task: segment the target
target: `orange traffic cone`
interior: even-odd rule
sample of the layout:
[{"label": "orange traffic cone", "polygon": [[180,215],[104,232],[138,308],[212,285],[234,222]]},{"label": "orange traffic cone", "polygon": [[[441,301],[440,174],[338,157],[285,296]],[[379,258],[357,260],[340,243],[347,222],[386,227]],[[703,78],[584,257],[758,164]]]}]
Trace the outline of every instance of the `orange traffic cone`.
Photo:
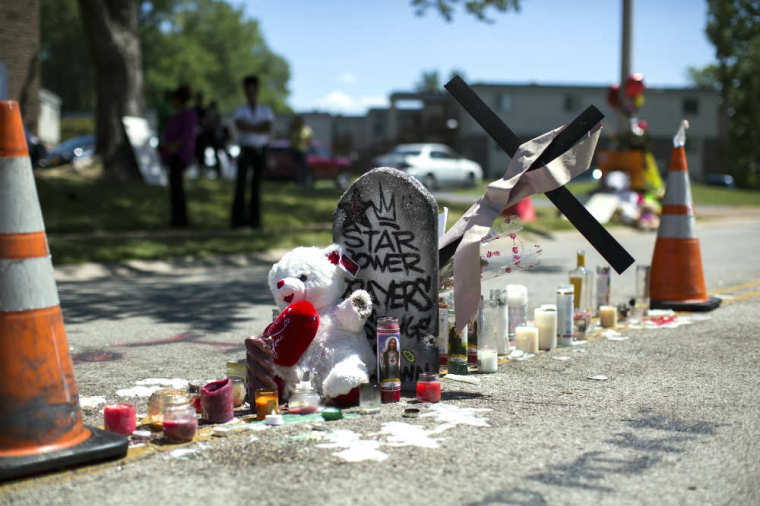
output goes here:
[{"label": "orange traffic cone", "polygon": [[83,426],[77,391],[42,217],[27,148],[18,104],[13,101],[0,101],[0,481],[78,464],[124,456],[127,449],[127,439],[122,436]]},{"label": "orange traffic cone", "polygon": [[674,139],[674,145],[669,166],[667,187],[663,202],[661,219],[654,251],[650,275],[650,306],[654,309],[672,309],[678,311],[707,311],[717,308],[720,304],[720,299],[707,296],[704,278],[699,240],[695,233],[695,217],[691,194],[685,150],[685,130],[688,126],[688,121],[683,121]]}]

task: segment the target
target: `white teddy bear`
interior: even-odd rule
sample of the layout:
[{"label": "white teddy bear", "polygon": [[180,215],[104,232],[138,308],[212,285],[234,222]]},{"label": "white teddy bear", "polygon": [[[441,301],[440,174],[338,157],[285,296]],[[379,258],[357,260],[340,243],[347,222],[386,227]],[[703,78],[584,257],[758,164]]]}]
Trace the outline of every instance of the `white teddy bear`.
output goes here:
[{"label": "white teddy bear", "polygon": [[305,300],[313,305],[319,316],[319,323],[316,335],[294,367],[275,365],[275,372],[285,383],[285,397],[290,396],[299,380],[299,372],[309,371],[311,382],[324,398],[332,399],[349,393],[356,387],[369,381],[369,377],[375,368],[375,356],[365,336],[363,327],[372,310],[371,296],[365,290],[356,290],[346,300],[340,300],[346,288],[346,276],[354,277],[359,267],[344,255],[342,248],[336,243],[326,248],[310,247],[298,247],[287,253],[271,269],[268,276],[269,286],[276,303],[282,309],[293,303]]}]

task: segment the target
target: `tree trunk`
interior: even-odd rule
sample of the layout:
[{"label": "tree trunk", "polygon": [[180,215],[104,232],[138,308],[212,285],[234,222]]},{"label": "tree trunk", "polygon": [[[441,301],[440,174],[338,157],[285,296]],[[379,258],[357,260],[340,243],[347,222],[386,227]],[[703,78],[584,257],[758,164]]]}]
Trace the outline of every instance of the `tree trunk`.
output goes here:
[{"label": "tree trunk", "polygon": [[102,157],[105,176],[119,180],[141,179],[141,175],[121,121],[122,117],[128,115],[141,116],[143,103],[143,82],[141,54],[138,32],[138,20],[139,0],[78,0],[79,8],[95,70],[96,92],[96,153]]}]

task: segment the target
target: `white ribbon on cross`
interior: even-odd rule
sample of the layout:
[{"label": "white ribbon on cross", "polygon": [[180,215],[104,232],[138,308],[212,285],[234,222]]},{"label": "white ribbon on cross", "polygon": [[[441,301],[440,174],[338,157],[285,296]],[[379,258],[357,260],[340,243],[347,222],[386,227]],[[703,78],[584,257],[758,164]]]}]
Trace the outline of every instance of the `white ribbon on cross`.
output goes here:
[{"label": "white ribbon on cross", "polygon": [[510,162],[502,178],[489,184],[484,194],[439,240],[439,250],[462,237],[454,257],[454,289],[457,331],[461,331],[476,315],[480,301],[481,286],[480,257],[480,242],[488,233],[495,219],[506,209],[532,194],[549,192],[568,183],[576,176],[588,169],[601,131],[600,122],[581,140],[570,149],[544,166],[528,171],[533,163],[566,126],[559,127],[520,145]]}]

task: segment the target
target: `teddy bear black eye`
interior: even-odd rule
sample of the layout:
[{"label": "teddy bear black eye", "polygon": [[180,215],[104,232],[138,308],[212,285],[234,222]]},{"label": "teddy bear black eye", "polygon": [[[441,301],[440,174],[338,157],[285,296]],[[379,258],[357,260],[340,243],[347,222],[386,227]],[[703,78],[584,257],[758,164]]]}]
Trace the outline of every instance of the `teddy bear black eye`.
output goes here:
[{"label": "teddy bear black eye", "polygon": [[306,282],[308,278],[307,275],[303,274],[302,273],[299,277],[299,280],[303,281],[301,282]]}]

